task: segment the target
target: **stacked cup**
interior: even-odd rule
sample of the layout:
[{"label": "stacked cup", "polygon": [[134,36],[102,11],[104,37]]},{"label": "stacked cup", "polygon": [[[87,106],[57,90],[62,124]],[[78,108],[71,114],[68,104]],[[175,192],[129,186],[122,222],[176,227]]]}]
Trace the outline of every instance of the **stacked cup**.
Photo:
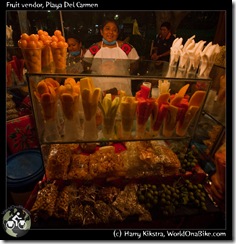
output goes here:
[{"label": "stacked cup", "polygon": [[29,34],[23,33],[21,36],[20,40],[18,41],[18,45],[21,49],[25,62],[27,70],[30,73],[39,73],[42,71],[41,62],[41,54],[43,46],[43,43],[39,40],[39,36],[35,34],[27,35]]},{"label": "stacked cup", "polygon": [[65,39],[62,35],[61,31],[55,29],[54,34],[51,39],[52,40],[51,44],[51,48],[53,59],[55,66],[55,72],[58,73],[64,73],[66,70],[66,65],[67,49],[68,45]]}]

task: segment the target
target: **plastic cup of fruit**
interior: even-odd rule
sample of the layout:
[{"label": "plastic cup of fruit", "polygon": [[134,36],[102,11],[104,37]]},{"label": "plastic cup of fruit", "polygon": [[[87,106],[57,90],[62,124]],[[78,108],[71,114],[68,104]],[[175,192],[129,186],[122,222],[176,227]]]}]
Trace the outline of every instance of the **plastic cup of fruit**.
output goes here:
[{"label": "plastic cup of fruit", "polygon": [[147,124],[147,122],[142,123],[138,123],[138,119],[136,122],[136,137],[139,138],[144,138],[145,136]]},{"label": "plastic cup of fruit", "polygon": [[40,48],[22,48],[21,50],[23,55],[27,70],[30,73],[41,73],[42,69],[41,62],[41,57],[42,49]]},{"label": "plastic cup of fruit", "polygon": [[53,57],[52,56],[51,47],[49,45],[45,45],[42,50],[41,58],[42,66],[42,71],[45,72],[52,72]]},{"label": "plastic cup of fruit", "polygon": [[62,73],[66,71],[66,62],[67,52],[67,48],[63,47],[64,48],[55,48],[51,47],[51,48],[53,59],[55,66],[55,72],[58,73]]},{"label": "plastic cup of fruit", "polygon": [[132,117],[121,115],[122,127],[122,138],[125,139],[129,139],[131,138],[134,120],[134,118]]},{"label": "plastic cup of fruit", "polygon": [[103,117],[102,128],[103,134],[106,139],[112,139],[114,134],[115,117],[116,116],[110,117],[105,117],[107,116]]}]

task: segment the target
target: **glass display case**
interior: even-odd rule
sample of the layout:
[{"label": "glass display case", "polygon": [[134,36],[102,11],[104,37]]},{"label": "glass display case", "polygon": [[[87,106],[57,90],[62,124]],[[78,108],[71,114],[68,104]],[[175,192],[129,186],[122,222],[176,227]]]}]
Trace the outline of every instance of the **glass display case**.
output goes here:
[{"label": "glass display case", "polygon": [[[36,187],[34,192],[26,206],[38,220],[34,224],[35,228],[40,228],[42,216],[49,218],[47,225],[54,228],[62,228],[68,224],[72,228],[92,226],[96,228],[132,227],[137,222],[147,228],[154,225],[160,227],[165,221],[169,224],[173,216],[184,217],[189,210],[189,216],[206,216],[220,218],[217,207],[203,187],[206,177],[205,173],[198,164],[191,147],[191,141],[196,131],[205,101],[211,85],[211,79],[167,77],[169,64],[144,60],[138,60],[129,65],[124,75],[120,71],[122,60],[97,60],[100,66],[105,63],[111,72],[107,74],[95,72],[91,63],[86,61],[84,65],[84,72],[79,74],[59,73],[28,73],[27,77],[40,144],[45,166],[45,178]],[[197,205],[189,198],[185,204],[182,197],[170,206],[166,208],[166,204],[161,203],[161,195],[165,187],[172,189],[186,187],[186,194],[191,191],[187,186],[191,181],[204,195],[204,203]],[[103,90],[95,84],[106,80],[114,82],[118,85],[126,80],[130,82],[131,94],[127,95],[124,91],[111,86]],[[45,209],[43,203],[49,195],[53,204]],[[147,195],[150,189],[152,193],[150,199]],[[206,227],[200,220],[201,227]],[[105,214],[104,209],[110,213]]]},{"label": "glass display case", "polygon": [[[127,66],[122,60],[98,60],[96,65],[101,66],[105,63],[111,73],[105,75],[101,72],[93,72],[89,62],[85,63],[85,71],[79,74],[61,73],[29,73],[27,76],[40,143],[69,143],[113,141],[151,140],[156,139],[166,140],[173,139],[180,140],[193,137],[207,94],[211,84],[211,79],[187,78],[183,78],[167,77],[168,67],[168,63],[162,62],[156,62],[144,60],[136,61],[129,67],[125,73],[119,68]],[[53,105],[50,100],[46,106],[40,99],[38,84],[50,78],[59,83],[54,99]],[[73,79],[73,82],[80,83],[80,90],[77,95],[78,95],[77,105],[73,104],[69,107],[64,103],[61,95],[66,83],[69,79]],[[96,100],[92,101],[86,101],[81,89],[81,78],[85,87],[92,82],[93,90],[100,92]],[[184,105],[187,110],[190,106],[198,107],[192,113],[189,119],[185,116],[185,126],[184,130],[180,128],[180,124],[176,125],[181,112],[184,113]],[[122,83],[127,81],[130,86],[131,93],[127,94],[120,88]],[[108,86],[102,90],[94,85],[108,82],[113,81],[114,87]],[[162,118],[158,118],[157,114],[161,115],[160,105],[167,104],[163,113],[167,115]],[[133,115],[127,118],[127,114],[132,113],[128,105],[129,104],[135,107]],[[144,93],[143,86],[148,88],[144,91],[148,93],[139,99],[140,93]],[[157,95],[153,92],[158,92],[162,99],[159,102],[158,108]],[[125,101],[125,97],[131,97],[136,101],[132,105],[132,99]],[[197,95],[194,100],[190,105],[189,103],[193,94]],[[88,113],[87,109],[95,109],[92,115]],[[113,96],[108,101],[106,95],[110,93]],[[169,102],[169,101],[175,97],[175,101]],[[105,111],[112,108],[115,111]],[[71,110],[69,115],[67,113],[69,109]],[[87,118],[93,119],[93,121],[87,120]],[[74,119],[67,119],[71,116]],[[89,136],[89,133],[96,136]],[[93,102],[94,107],[90,107]]]}]

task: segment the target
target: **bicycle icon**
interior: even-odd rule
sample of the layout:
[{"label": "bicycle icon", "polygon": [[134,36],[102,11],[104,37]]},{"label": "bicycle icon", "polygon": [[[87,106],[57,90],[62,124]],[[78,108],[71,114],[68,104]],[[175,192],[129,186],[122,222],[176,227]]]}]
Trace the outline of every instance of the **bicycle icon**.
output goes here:
[{"label": "bicycle icon", "polygon": [[15,229],[13,228],[17,227],[21,230],[25,230],[27,228],[27,224],[25,220],[20,217],[19,218],[20,212],[17,212],[15,216],[12,217],[12,219],[7,221],[6,223],[6,227],[9,229]]}]

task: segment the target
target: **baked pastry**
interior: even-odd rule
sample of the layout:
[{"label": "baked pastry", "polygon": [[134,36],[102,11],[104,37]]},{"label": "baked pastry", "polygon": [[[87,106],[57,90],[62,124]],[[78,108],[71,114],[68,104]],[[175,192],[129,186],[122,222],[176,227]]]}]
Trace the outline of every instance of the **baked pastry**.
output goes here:
[{"label": "baked pastry", "polygon": [[33,206],[30,211],[32,214],[44,219],[46,219],[52,216],[53,214],[57,198],[58,192],[58,188],[55,184],[51,183],[49,184],[47,184],[44,188],[39,191],[38,190],[36,201],[35,201]]},{"label": "baked pastry", "polygon": [[64,186],[61,191],[58,192],[57,201],[56,199],[55,209],[53,215],[58,218],[61,218],[67,220],[68,216],[68,212],[71,195],[72,186],[70,185],[68,186]]},{"label": "baked pastry", "polygon": [[96,178],[100,178],[113,176],[117,174],[122,171],[123,167],[122,168],[122,163],[119,159],[118,155],[115,152],[115,148],[112,146],[105,146],[107,147],[102,147],[94,153],[90,155],[89,170],[91,177]]},{"label": "baked pastry", "polygon": [[71,184],[70,195],[70,200],[68,210],[68,218],[67,220],[70,225],[76,224],[77,225],[82,225],[83,223],[83,205],[78,201],[77,192],[77,188],[76,184]]},{"label": "baked pastry", "polygon": [[136,178],[148,176],[158,175],[163,176],[175,175],[179,173],[179,169],[181,168],[181,164],[177,156],[171,149],[164,145],[156,141],[141,141],[137,142],[130,142],[126,143],[127,151],[121,153],[121,157],[125,167],[126,171],[126,177],[131,178],[135,177]]},{"label": "baked pastry", "polygon": [[67,178],[67,174],[68,168],[70,164],[71,156],[71,150],[69,144],[52,144],[51,147],[47,162],[46,169],[46,175],[47,179],[51,180],[56,179],[61,180],[59,179],[66,180]]},{"label": "baked pastry", "polygon": [[116,208],[120,212],[123,219],[127,218],[129,216],[136,215],[139,217],[139,221],[151,221],[152,219],[150,212],[141,205],[138,203],[137,194],[136,195],[137,189],[137,185],[135,184],[129,184],[125,186],[124,190],[119,193],[116,199],[112,204],[112,206]]},{"label": "baked pastry", "polygon": [[83,212],[84,208],[82,204],[78,203],[75,199],[74,202],[73,200],[69,206],[68,221],[68,223],[71,225],[82,225],[83,223],[83,217],[84,213]]},{"label": "baked pastry", "polygon": [[78,154],[72,154],[72,158],[68,173],[68,180],[72,180],[76,179],[85,180],[89,178],[89,157],[88,155]]}]

